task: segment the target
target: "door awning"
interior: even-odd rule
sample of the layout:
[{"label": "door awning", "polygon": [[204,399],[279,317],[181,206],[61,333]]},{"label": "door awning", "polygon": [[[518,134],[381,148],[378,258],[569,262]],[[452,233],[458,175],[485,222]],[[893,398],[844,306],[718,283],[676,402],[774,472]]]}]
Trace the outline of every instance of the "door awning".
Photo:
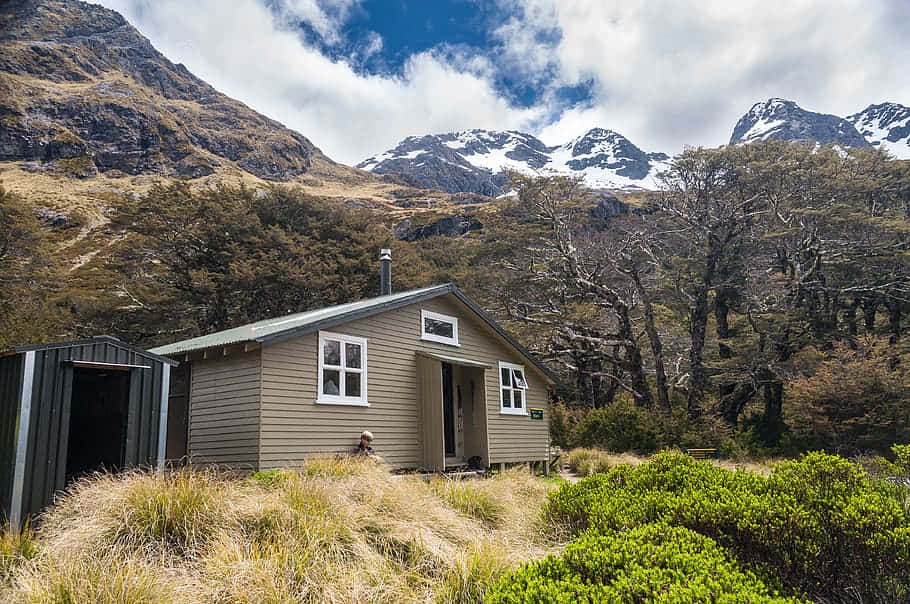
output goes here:
[{"label": "door awning", "polygon": [[452,356],[444,355],[423,351],[417,351],[417,354],[424,357],[456,365],[467,367],[487,369],[492,369],[491,365],[484,363]]},{"label": "door awning", "polygon": [[67,360],[62,363],[78,368],[97,369],[101,370],[122,371],[130,371],[134,369],[151,369],[151,366],[147,365],[124,364],[88,361],[76,360]]}]

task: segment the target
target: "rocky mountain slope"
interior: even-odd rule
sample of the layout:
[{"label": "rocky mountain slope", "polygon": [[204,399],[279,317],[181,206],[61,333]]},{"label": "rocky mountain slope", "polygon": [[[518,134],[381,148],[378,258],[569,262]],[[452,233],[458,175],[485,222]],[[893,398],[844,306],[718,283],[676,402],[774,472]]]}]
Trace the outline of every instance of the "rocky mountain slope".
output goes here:
[{"label": "rocky mountain slope", "polygon": [[622,135],[609,130],[595,128],[564,144],[550,147],[531,135],[515,131],[468,130],[459,132],[406,138],[395,148],[364,160],[357,167],[381,174],[402,173],[412,178],[421,186],[451,192],[473,192],[488,195],[501,195],[506,181],[504,169],[543,175],[554,174],[580,176],[590,188],[635,190],[656,188],[655,176],[665,166],[668,156],[661,153],[646,153]]},{"label": "rocky mountain slope", "polygon": [[871,145],[880,147],[899,159],[910,159],[910,107],[895,103],[872,104],[861,112],[851,115],[846,118],[865,138]]},{"label": "rocky mountain slope", "polygon": [[395,210],[394,204],[412,198],[432,198],[444,204],[446,196],[416,190],[397,177],[380,177],[331,161],[308,138],[222,94],[178,64],[171,62],[117,12],[78,0],[0,0],[0,181],[6,188],[28,196],[29,200],[65,211],[77,208],[97,223],[105,222],[99,208],[113,196],[146,191],[154,182],[181,179],[200,187],[227,184],[260,187],[274,181],[302,186],[308,192],[361,207],[382,206]]},{"label": "rocky mountain slope", "polygon": [[772,98],[766,101],[755,104],[735,125],[729,144],[745,143],[769,139],[795,141],[807,141],[822,144],[835,143],[843,146],[862,147],[870,144],[848,120],[834,115],[817,113],[803,109],[793,101],[777,98]]},{"label": "rocky mountain slope", "polygon": [[265,180],[288,180],[308,172],[315,158],[326,159],[307,138],[223,95],[179,65],[170,62],[116,12],[83,2],[12,0],[3,3],[0,18],[0,160],[24,160],[36,162],[35,169],[56,169],[81,178],[111,171],[130,175],[145,174],[196,177],[212,174],[219,165],[232,164]]}]

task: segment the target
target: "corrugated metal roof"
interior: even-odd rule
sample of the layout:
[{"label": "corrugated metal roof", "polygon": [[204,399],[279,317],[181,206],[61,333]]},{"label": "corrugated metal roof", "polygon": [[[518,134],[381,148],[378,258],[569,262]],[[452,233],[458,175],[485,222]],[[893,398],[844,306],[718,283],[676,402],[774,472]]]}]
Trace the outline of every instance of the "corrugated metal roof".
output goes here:
[{"label": "corrugated metal roof", "polygon": [[24,352],[33,351],[84,346],[102,343],[107,343],[114,346],[122,348],[167,364],[173,366],[180,364],[172,359],[159,355],[150,350],[146,350],[132,345],[113,336],[105,335],[101,335],[75,341],[57,342],[45,344],[19,346],[6,352],[0,353],[0,357],[10,353],[16,354]]},{"label": "corrugated metal roof", "polygon": [[556,378],[543,363],[537,359],[472,300],[464,294],[453,284],[443,284],[359,301],[277,318],[269,319],[151,349],[152,353],[159,355],[176,355],[247,342],[269,343],[297,337],[317,330],[329,328],[353,320],[450,293],[469,308],[507,342],[524,356],[550,380],[556,384]]},{"label": "corrugated metal roof", "polygon": [[371,298],[355,302],[265,320],[151,349],[150,352],[160,355],[172,355],[246,342],[263,342],[278,339],[283,335],[297,335],[323,327],[328,323],[337,323],[352,320],[358,316],[408,304],[420,299],[425,299],[452,292],[456,286],[449,284],[436,286]]}]

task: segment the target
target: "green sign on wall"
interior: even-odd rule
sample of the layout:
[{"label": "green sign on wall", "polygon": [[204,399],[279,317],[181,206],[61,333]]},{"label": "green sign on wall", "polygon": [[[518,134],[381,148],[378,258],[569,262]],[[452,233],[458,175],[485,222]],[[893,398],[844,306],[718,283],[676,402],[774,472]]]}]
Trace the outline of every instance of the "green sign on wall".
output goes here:
[{"label": "green sign on wall", "polygon": [[530,408],[530,416],[532,420],[543,420],[543,409],[537,408]]}]

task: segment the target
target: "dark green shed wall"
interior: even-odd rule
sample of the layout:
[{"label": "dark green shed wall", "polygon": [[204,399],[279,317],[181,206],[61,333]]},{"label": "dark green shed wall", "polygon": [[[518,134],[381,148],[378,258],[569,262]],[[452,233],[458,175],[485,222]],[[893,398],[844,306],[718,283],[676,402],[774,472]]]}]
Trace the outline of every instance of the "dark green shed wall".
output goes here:
[{"label": "dark green shed wall", "polygon": [[[151,466],[157,462],[162,386],[165,362],[155,355],[145,354],[111,338],[99,338],[83,342],[61,344],[29,349],[34,352],[34,375],[31,387],[31,407],[22,494],[21,519],[35,514],[52,502],[55,495],[65,484],[70,409],[73,381],[73,366],[66,361],[72,361],[149,366],[130,370],[130,383],[124,467]],[[20,404],[17,400],[12,414],[3,413],[0,438],[9,432],[15,434]],[[17,445],[13,442],[13,464],[4,464],[3,471],[12,474]],[[14,479],[4,481],[3,493],[10,492]],[[21,374],[26,351],[17,355]]]},{"label": "dark green shed wall", "polygon": [[15,464],[18,416],[21,395],[23,363],[23,354],[17,354],[9,356],[0,357],[0,498],[4,520],[9,517],[14,464]]}]

